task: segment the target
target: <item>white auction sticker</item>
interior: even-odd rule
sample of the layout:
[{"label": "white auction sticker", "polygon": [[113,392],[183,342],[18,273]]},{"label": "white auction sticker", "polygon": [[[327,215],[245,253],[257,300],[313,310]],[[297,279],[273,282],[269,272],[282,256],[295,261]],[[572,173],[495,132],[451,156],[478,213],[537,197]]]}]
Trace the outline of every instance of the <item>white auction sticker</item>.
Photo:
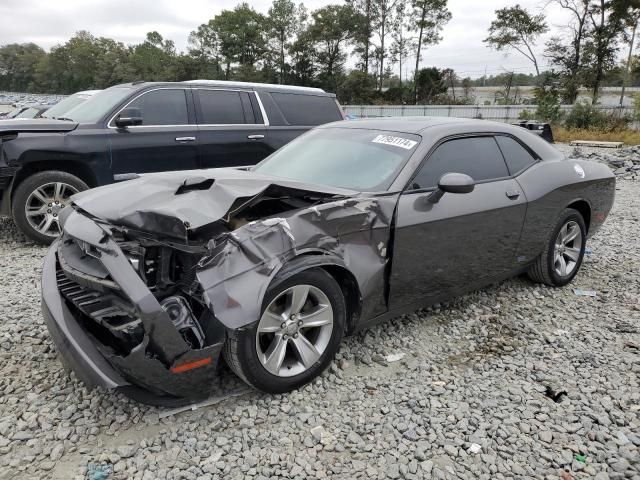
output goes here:
[{"label": "white auction sticker", "polygon": [[400,137],[393,136],[387,135],[377,135],[371,142],[376,143],[394,146],[409,150],[413,148],[418,142]]}]

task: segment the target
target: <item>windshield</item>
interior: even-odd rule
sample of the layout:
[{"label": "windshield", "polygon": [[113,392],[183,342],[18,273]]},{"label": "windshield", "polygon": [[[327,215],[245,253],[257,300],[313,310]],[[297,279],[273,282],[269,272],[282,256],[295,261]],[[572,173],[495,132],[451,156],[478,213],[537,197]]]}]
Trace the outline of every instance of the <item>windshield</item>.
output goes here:
[{"label": "windshield", "polygon": [[21,119],[31,119],[36,117],[40,111],[42,109],[34,107],[30,107],[25,109],[15,116],[14,118]]},{"label": "windshield", "polygon": [[79,105],[66,112],[62,117],[80,123],[96,123],[101,119],[123,100],[131,94],[133,88],[127,87],[113,87],[97,93],[87,100]]},{"label": "windshield", "polygon": [[323,128],[311,131],[288,144],[258,164],[253,170],[261,173],[302,182],[363,191],[374,191],[387,189],[416,148],[422,138],[417,135],[376,130],[335,128]]},{"label": "windshield", "polygon": [[65,116],[67,112],[76,107],[91,97],[86,94],[73,94],[56,104],[44,113],[43,113],[42,117],[55,119],[59,117]]}]

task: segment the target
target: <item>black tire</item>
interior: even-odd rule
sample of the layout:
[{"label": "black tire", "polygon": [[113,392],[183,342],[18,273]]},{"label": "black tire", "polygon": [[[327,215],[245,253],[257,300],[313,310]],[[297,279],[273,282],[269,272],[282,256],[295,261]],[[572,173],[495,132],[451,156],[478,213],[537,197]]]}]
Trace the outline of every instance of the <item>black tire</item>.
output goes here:
[{"label": "black tire", "polygon": [[294,376],[285,377],[272,374],[260,362],[256,348],[257,322],[249,327],[241,330],[230,330],[223,351],[224,358],[231,370],[249,385],[259,390],[269,393],[284,393],[295,389],[310,382],[326,369],[339,347],[343,335],[346,318],[345,300],[340,287],[334,278],[325,271],[319,268],[313,268],[294,275],[280,282],[276,281],[268,290],[263,303],[262,313],[272,301],[286,290],[297,285],[310,285],[318,288],[329,298],[333,312],[333,328],[328,345],[317,361],[305,371]]},{"label": "black tire", "polygon": [[[561,214],[546,240],[544,250],[529,269],[527,273],[530,278],[534,281],[556,287],[561,287],[566,285],[571,282],[580,269],[583,260],[586,243],[586,226],[582,215],[576,210],[567,207]],[[568,222],[574,222],[579,226],[580,232],[580,249],[579,256],[574,268],[567,275],[560,275],[556,270],[554,256],[556,239],[560,231]]]},{"label": "black tire", "polygon": [[49,245],[55,239],[57,235],[50,235],[41,233],[29,223],[25,210],[26,204],[30,195],[39,188],[48,184],[57,183],[62,183],[70,186],[79,192],[89,188],[87,184],[79,178],[69,173],[61,171],[42,171],[26,178],[17,186],[13,195],[12,204],[12,213],[13,219],[17,227],[30,239],[38,243],[45,245]]}]

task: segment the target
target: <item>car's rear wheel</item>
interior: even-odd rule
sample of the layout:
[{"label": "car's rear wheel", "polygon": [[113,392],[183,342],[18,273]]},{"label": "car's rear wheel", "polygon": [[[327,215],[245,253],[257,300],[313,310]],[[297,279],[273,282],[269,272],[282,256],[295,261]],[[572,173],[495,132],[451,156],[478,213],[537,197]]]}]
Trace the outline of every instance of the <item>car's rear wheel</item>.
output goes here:
[{"label": "car's rear wheel", "polygon": [[586,226],[582,215],[576,210],[569,208],[562,212],[554,228],[547,239],[545,249],[530,268],[528,274],[531,279],[537,282],[553,286],[563,286],[571,282],[579,270],[583,259],[586,242]]},{"label": "car's rear wheel", "polygon": [[20,230],[29,238],[39,243],[48,245],[60,234],[59,213],[69,202],[70,197],[74,194],[89,188],[87,184],[77,177],[66,172],[58,171],[43,171],[35,174],[27,178],[18,185],[13,196],[12,207],[12,214],[14,221]]},{"label": "car's rear wheel", "polygon": [[260,320],[249,328],[230,331],[223,353],[227,363],[238,376],[255,388],[271,393],[282,393],[299,387],[311,381],[326,368],[338,349],[343,334],[346,315],[345,302],[341,289],[335,280],[322,269],[311,269],[295,275],[271,287],[266,295]]}]

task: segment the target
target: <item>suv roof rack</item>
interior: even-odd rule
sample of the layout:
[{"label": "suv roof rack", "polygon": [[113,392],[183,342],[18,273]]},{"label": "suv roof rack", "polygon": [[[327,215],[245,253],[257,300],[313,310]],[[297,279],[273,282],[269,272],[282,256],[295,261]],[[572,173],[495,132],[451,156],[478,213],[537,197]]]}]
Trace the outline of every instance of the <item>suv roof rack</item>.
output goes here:
[{"label": "suv roof rack", "polygon": [[252,87],[287,90],[294,90],[312,92],[326,93],[323,89],[314,87],[295,86],[274,84],[251,82],[230,81],[222,80],[214,80],[202,79],[200,80],[192,80],[184,81],[181,83],[198,84],[204,84],[224,86],[231,86]]}]

